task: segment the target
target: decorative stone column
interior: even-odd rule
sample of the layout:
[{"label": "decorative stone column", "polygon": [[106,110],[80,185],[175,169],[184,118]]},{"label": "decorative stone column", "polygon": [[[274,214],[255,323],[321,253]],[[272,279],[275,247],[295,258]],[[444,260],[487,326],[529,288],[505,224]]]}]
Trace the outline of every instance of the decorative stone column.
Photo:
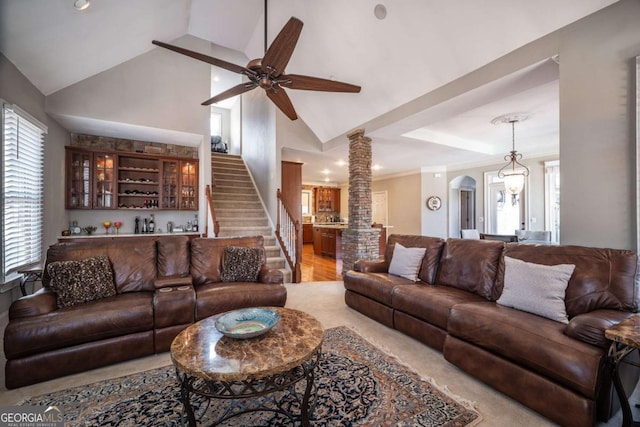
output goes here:
[{"label": "decorative stone column", "polygon": [[349,198],[348,202],[349,222],[348,229],[343,230],[342,237],[343,268],[342,275],[352,269],[356,261],[361,259],[368,260],[377,260],[379,256],[379,229],[372,228],[372,197],[371,193],[372,171],[372,158],[371,139],[364,136],[364,129],[357,129],[346,136],[350,139],[349,152]]}]

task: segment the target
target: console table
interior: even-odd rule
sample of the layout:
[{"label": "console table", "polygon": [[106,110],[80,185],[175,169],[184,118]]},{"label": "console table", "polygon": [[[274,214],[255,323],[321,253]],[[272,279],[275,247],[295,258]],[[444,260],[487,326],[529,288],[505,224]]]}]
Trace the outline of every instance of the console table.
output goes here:
[{"label": "console table", "polygon": [[605,338],[612,340],[608,355],[608,362],[611,372],[614,386],[618,395],[620,401],[623,417],[622,427],[640,426],[640,422],[634,422],[629,402],[621,382],[618,369],[620,364],[628,354],[640,348],[640,315],[634,315],[615,325],[605,331]]}]

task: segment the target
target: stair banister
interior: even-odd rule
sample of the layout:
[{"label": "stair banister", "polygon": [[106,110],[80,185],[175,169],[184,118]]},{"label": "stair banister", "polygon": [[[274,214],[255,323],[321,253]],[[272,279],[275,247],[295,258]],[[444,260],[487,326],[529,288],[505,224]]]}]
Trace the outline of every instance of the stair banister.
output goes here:
[{"label": "stair banister", "polygon": [[[213,225],[214,237],[218,237],[220,226],[217,220],[211,194],[211,187],[208,185],[206,185],[206,194],[207,202],[206,206],[211,213],[211,216]],[[205,230],[205,235],[208,236],[208,218],[206,218],[205,225],[206,223]],[[215,182],[213,185],[215,186]],[[212,180],[213,183],[213,177]]]},{"label": "stair banister", "polygon": [[282,199],[282,194],[279,188],[277,192],[278,207],[277,212],[277,221],[275,233],[278,240],[283,250],[286,259],[292,272],[292,280],[295,284],[301,282],[301,246],[299,241],[300,231],[300,223],[298,220],[294,221],[288,209]]}]

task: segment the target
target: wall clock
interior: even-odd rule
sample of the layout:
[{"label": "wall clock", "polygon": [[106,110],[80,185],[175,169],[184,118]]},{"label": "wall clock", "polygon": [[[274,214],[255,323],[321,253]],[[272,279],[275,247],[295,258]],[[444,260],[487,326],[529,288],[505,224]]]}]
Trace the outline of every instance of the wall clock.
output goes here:
[{"label": "wall clock", "polygon": [[433,211],[439,210],[441,206],[442,202],[440,198],[437,196],[432,196],[427,199],[426,204],[427,208]]}]

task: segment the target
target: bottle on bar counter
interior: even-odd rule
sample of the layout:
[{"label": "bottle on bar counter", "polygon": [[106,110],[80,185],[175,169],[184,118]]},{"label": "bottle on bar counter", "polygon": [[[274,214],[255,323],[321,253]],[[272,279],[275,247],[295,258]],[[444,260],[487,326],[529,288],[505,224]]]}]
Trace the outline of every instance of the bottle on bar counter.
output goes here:
[{"label": "bottle on bar counter", "polygon": [[150,233],[154,233],[155,231],[155,225],[154,216],[152,213],[150,216],[150,219],[148,227],[148,232]]},{"label": "bottle on bar counter", "polygon": [[192,228],[194,232],[197,232],[198,230],[198,216],[199,215],[195,214],[195,218],[193,222]]}]

